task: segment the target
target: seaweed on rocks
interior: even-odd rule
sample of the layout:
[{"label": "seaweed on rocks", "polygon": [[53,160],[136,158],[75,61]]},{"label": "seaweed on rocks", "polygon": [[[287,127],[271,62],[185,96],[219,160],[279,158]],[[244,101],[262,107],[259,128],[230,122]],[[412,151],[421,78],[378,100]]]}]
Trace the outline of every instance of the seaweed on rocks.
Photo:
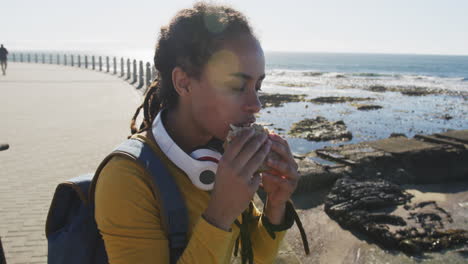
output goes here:
[{"label": "seaweed on rocks", "polygon": [[259,99],[263,106],[266,107],[279,107],[283,106],[284,103],[293,102],[300,102],[305,101],[306,94],[290,94],[264,93],[260,93],[259,95]]},{"label": "seaweed on rocks", "polygon": [[360,105],[356,105],[357,109],[362,111],[375,110],[380,109],[383,107],[379,105],[366,105],[362,104]]},{"label": "seaweed on rocks", "polygon": [[[414,204],[410,204],[413,196],[405,191],[398,185],[382,179],[360,181],[346,176],[336,181],[325,202],[325,212],[343,227],[364,234],[385,248],[390,249],[397,249],[411,255],[421,254],[431,251],[438,251],[459,246],[466,246],[468,242],[468,231],[459,229],[444,229],[444,224],[453,222],[449,213],[438,206],[435,201],[427,201]],[[401,206],[403,210],[397,214],[395,210]]]},{"label": "seaweed on rocks", "polygon": [[329,103],[331,104],[336,103],[341,103],[359,101],[364,101],[375,100],[374,98],[366,97],[346,97],[342,96],[338,97],[334,96],[331,96],[327,97],[319,97],[311,99],[308,101],[310,102],[318,104],[322,104]]},{"label": "seaweed on rocks", "polygon": [[293,136],[303,138],[312,141],[342,140],[348,140],[352,139],[352,134],[347,129],[346,125],[342,120],[334,122],[330,122],[325,118],[321,116],[318,116],[314,119],[305,119],[299,122],[293,124],[291,130],[287,133]]}]

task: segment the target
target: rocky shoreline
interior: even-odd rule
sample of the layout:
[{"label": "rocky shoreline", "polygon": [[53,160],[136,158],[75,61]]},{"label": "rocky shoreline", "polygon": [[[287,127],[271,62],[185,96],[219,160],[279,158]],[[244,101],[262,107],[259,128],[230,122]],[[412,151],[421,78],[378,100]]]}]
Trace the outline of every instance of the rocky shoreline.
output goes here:
[{"label": "rocky shoreline", "polygon": [[[357,260],[348,263],[367,263],[357,261],[358,259],[369,258],[378,253],[381,260],[402,251],[398,258],[406,261],[412,257],[423,258],[444,258],[445,255],[432,255],[439,251],[451,251],[456,255],[449,254],[451,260],[463,258],[468,254],[468,223],[462,216],[468,216],[467,207],[460,211],[441,200],[433,199],[421,199],[421,194],[408,191],[406,185],[413,184],[420,186],[427,184],[436,184],[441,187],[452,182],[462,181],[467,187],[455,195],[448,193],[443,196],[461,199],[457,204],[463,204],[468,201],[468,156],[468,129],[430,135],[417,134],[414,138],[407,138],[403,133],[394,133],[388,138],[374,141],[343,145],[325,147],[303,154],[295,154],[301,176],[294,200],[300,208],[305,201],[313,207],[306,206],[300,213],[309,236],[311,247],[319,255],[308,257],[303,255],[297,231],[291,230],[286,239],[304,263],[320,263],[343,257],[339,262],[344,262],[352,253]],[[325,141],[344,142],[354,138],[343,120],[328,120],[324,117],[318,115],[297,121],[286,132],[288,136],[316,142]],[[303,95],[275,95],[261,94],[261,100],[264,105],[280,107],[289,102],[324,104],[347,103],[359,110],[370,111],[381,109],[382,105],[366,104],[376,100],[371,97],[332,97],[328,96],[308,99]],[[407,96],[422,96],[430,94],[417,90],[407,92]],[[335,233],[344,237],[343,241],[349,240],[349,244],[342,244],[332,237]],[[330,241],[346,248],[345,253],[330,249],[334,246]],[[313,221],[320,218],[321,224]]]},{"label": "rocky shoreline", "polygon": [[[412,139],[399,135],[378,141],[324,148],[302,155],[296,155],[301,177],[297,191],[296,200],[299,205],[304,197],[314,197],[317,192],[322,194],[322,198],[314,205],[324,209],[315,209],[309,212],[303,211],[303,215],[322,215],[323,211],[340,226],[336,231],[341,229],[348,230],[359,240],[364,240],[375,245],[382,250],[399,251],[409,256],[425,256],[429,252],[452,250],[463,255],[468,254],[468,222],[459,215],[468,215],[468,209],[456,210],[441,201],[424,199],[405,190],[405,184],[435,184],[442,186],[450,182],[463,181],[466,186],[468,177],[468,130],[461,130],[432,135],[420,135]],[[297,238],[290,234],[287,240],[299,250]],[[303,224],[313,234],[316,223]],[[468,186],[461,191],[468,202]]]},{"label": "rocky shoreline", "polygon": [[359,181],[348,177],[344,177],[337,180],[326,199],[324,209],[328,215],[346,229],[355,230],[365,235],[386,249],[397,249],[411,255],[420,254],[431,251],[439,251],[468,244],[468,231],[463,229],[444,229],[447,224],[454,223],[450,213],[438,206],[436,201],[427,201],[411,204],[412,195],[406,192],[399,186],[382,179],[376,180]]}]

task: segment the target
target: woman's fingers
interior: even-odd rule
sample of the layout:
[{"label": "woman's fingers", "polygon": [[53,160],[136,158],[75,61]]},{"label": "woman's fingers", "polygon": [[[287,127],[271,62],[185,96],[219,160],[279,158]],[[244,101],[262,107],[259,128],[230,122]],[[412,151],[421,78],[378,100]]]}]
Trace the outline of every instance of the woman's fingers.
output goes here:
[{"label": "woman's fingers", "polygon": [[[292,159],[285,160],[283,159],[277,159],[270,157],[269,156],[266,160],[266,165],[275,171],[274,172],[274,173],[288,178],[294,180],[298,177],[297,174],[297,163]],[[274,144],[275,143],[272,143],[272,149]]]},{"label": "woman's fingers", "polygon": [[276,152],[281,158],[294,164],[295,169],[297,170],[298,166],[294,160],[293,156],[291,152],[288,144],[286,140],[275,134],[270,134],[269,138],[272,140],[272,150]]},{"label": "woman's fingers", "polygon": [[258,134],[253,136],[252,136],[249,141],[245,144],[243,148],[238,154],[236,157],[236,164],[237,166],[242,167],[248,162],[249,162],[252,158],[262,147],[267,140],[268,138],[266,134]]},{"label": "woman's fingers", "polygon": [[254,153],[252,157],[248,159],[242,168],[242,170],[241,174],[245,175],[247,177],[255,172],[260,166],[264,161],[271,149],[271,142],[270,140],[266,140],[266,142],[262,144],[258,150]]},{"label": "woman's fingers", "polygon": [[254,173],[254,174],[250,180],[250,186],[249,184],[250,190],[250,192],[253,194],[257,191],[259,186],[260,186],[261,182],[261,177],[259,173]]},{"label": "woman's fingers", "polygon": [[242,131],[237,135],[236,135],[228,145],[222,157],[226,160],[233,160],[238,154],[242,149],[244,146],[254,134],[254,130],[252,129],[246,129]]}]

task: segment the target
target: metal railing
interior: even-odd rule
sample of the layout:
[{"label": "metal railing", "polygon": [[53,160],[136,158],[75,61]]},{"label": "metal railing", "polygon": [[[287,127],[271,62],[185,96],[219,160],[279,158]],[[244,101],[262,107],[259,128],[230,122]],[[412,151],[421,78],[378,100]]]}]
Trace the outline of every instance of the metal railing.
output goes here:
[{"label": "metal railing", "polygon": [[[96,70],[103,72],[103,67],[105,67],[105,72],[109,74],[116,75],[136,86],[139,89],[148,87],[154,78],[156,73],[154,66],[149,62],[145,63],[140,60],[137,68],[137,60],[128,58],[126,60],[122,57],[118,61],[116,56],[112,57],[106,56],[104,62],[102,56],[97,56],[97,62],[95,55],[84,55],[80,54],[76,55],[72,54],[59,54],[43,53],[13,52],[11,55],[11,62],[51,64],[82,68]],[[91,63],[88,62],[90,57]],[[114,70],[111,72],[111,68]]]}]

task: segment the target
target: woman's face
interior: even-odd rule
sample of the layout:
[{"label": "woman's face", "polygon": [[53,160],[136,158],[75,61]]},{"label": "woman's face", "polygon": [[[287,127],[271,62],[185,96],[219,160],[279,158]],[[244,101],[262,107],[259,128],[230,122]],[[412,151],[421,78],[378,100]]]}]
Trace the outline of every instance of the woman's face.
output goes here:
[{"label": "woman's face", "polygon": [[198,80],[192,80],[193,86],[191,100],[191,108],[193,119],[197,126],[205,133],[222,140],[226,138],[230,124],[242,126],[255,122],[255,114],[259,112],[261,108],[261,104],[258,97],[258,92],[265,77],[265,63],[263,51],[256,39],[249,35],[242,35],[233,40],[226,40],[222,48],[213,55],[203,70],[201,76]]}]

